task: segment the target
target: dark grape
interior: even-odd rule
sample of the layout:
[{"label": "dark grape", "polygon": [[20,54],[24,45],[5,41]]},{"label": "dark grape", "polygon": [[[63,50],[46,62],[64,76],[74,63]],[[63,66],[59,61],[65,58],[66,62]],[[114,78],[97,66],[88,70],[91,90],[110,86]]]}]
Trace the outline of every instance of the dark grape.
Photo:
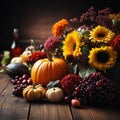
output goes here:
[{"label": "dark grape", "polygon": [[22,84],[27,84],[28,83],[26,79],[23,79]]},{"label": "dark grape", "polygon": [[89,104],[94,103],[94,104],[97,103],[97,104],[104,103],[111,103],[114,99],[116,95],[116,84],[114,82],[107,78],[103,76],[100,72],[95,72],[97,73],[90,74],[89,76],[82,80],[78,77],[75,75],[71,75],[64,77],[61,81],[62,88],[65,93],[65,97],[64,98],[65,102],[66,102],[72,99],[76,98],[80,100],[81,100],[81,102],[86,104],[89,103]]},{"label": "dark grape", "polygon": [[91,74],[82,81],[80,83],[75,89],[73,92],[72,96],[73,98],[77,97],[77,98],[81,99],[82,102],[89,103],[108,103],[112,102],[112,101],[114,98],[116,94],[116,87],[115,83],[107,78],[106,78],[103,76],[102,75],[99,71],[98,73]]},{"label": "dark grape", "polygon": [[21,80],[20,82],[18,79],[17,84],[21,84]]},{"label": "dark grape", "polygon": [[28,84],[32,84],[32,79],[30,77],[27,81]]},{"label": "dark grape", "polygon": [[22,93],[23,89],[27,87],[27,86],[32,84],[32,79],[25,74],[21,77],[17,76],[15,76],[15,78],[10,81],[13,83],[14,87],[13,88],[13,93],[12,91],[13,95],[18,96],[22,96]]},{"label": "dark grape", "polygon": [[28,75],[24,74],[23,74],[22,78],[24,79],[28,79],[29,78]]},{"label": "dark grape", "polygon": [[65,96],[64,99],[65,103],[69,104],[71,102],[71,98],[69,96]]}]

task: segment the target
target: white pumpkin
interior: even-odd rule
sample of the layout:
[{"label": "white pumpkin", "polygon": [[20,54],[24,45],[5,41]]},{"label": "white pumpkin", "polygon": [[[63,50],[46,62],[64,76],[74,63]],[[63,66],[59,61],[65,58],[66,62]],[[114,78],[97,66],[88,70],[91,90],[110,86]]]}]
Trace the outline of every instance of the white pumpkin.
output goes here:
[{"label": "white pumpkin", "polygon": [[21,57],[14,57],[12,58],[10,63],[23,63],[23,61]]},{"label": "white pumpkin", "polygon": [[51,102],[58,102],[62,100],[63,98],[63,90],[61,88],[57,87],[55,87],[48,89],[46,92],[46,98]]}]

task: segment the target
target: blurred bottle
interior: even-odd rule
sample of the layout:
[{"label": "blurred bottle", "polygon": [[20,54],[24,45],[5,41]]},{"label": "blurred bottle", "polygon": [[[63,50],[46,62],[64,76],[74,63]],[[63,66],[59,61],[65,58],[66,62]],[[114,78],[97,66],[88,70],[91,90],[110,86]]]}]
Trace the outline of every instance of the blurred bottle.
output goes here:
[{"label": "blurred bottle", "polygon": [[10,53],[11,58],[20,56],[20,55],[22,52],[22,47],[20,46],[19,39],[18,29],[16,28],[14,28],[13,31],[13,41],[11,46]]}]

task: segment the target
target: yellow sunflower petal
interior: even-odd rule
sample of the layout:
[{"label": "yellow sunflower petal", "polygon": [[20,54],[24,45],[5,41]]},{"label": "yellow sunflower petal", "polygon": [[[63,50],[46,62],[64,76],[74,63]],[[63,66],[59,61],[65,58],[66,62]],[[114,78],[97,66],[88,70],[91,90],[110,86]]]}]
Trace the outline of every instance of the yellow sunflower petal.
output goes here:
[{"label": "yellow sunflower petal", "polygon": [[113,36],[114,38],[115,33],[111,31],[112,30],[105,28],[107,27],[101,26],[100,25],[96,27],[91,31],[90,32],[90,38],[92,42],[102,42],[106,43],[110,42],[111,39],[112,41]]},{"label": "yellow sunflower petal", "polygon": [[[89,64],[99,70],[101,70],[105,71],[106,69],[110,69],[109,68],[114,66],[116,62],[117,57],[117,53],[114,51],[112,47],[104,46],[103,47],[97,48],[92,48],[92,50],[90,52],[89,57],[88,55],[89,60]],[[105,55],[106,58],[104,59],[103,55]],[[102,54],[100,57],[101,52]]]},{"label": "yellow sunflower petal", "polygon": [[73,32],[69,33],[66,37],[64,42],[63,43],[63,54],[66,59],[66,56],[72,54],[74,56],[79,56],[77,55],[81,54],[81,48],[80,47],[85,43],[81,42],[82,35],[81,37],[80,33],[75,30]]}]

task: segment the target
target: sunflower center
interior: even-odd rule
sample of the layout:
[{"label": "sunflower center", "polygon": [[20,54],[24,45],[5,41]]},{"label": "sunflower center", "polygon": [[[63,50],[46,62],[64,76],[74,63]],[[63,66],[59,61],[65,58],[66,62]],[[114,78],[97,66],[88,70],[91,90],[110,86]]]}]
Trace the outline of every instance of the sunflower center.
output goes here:
[{"label": "sunflower center", "polygon": [[74,43],[73,48],[74,51],[76,48],[76,43]]},{"label": "sunflower center", "polygon": [[96,57],[98,61],[103,63],[108,61],[109,57],[108,53],[103,51],[102,51],[98,53]]},{"label": "sunflower center", "polygon": [[101,33],[100,33],[96,36],[99,37],[105,37],[105,34]]}]

